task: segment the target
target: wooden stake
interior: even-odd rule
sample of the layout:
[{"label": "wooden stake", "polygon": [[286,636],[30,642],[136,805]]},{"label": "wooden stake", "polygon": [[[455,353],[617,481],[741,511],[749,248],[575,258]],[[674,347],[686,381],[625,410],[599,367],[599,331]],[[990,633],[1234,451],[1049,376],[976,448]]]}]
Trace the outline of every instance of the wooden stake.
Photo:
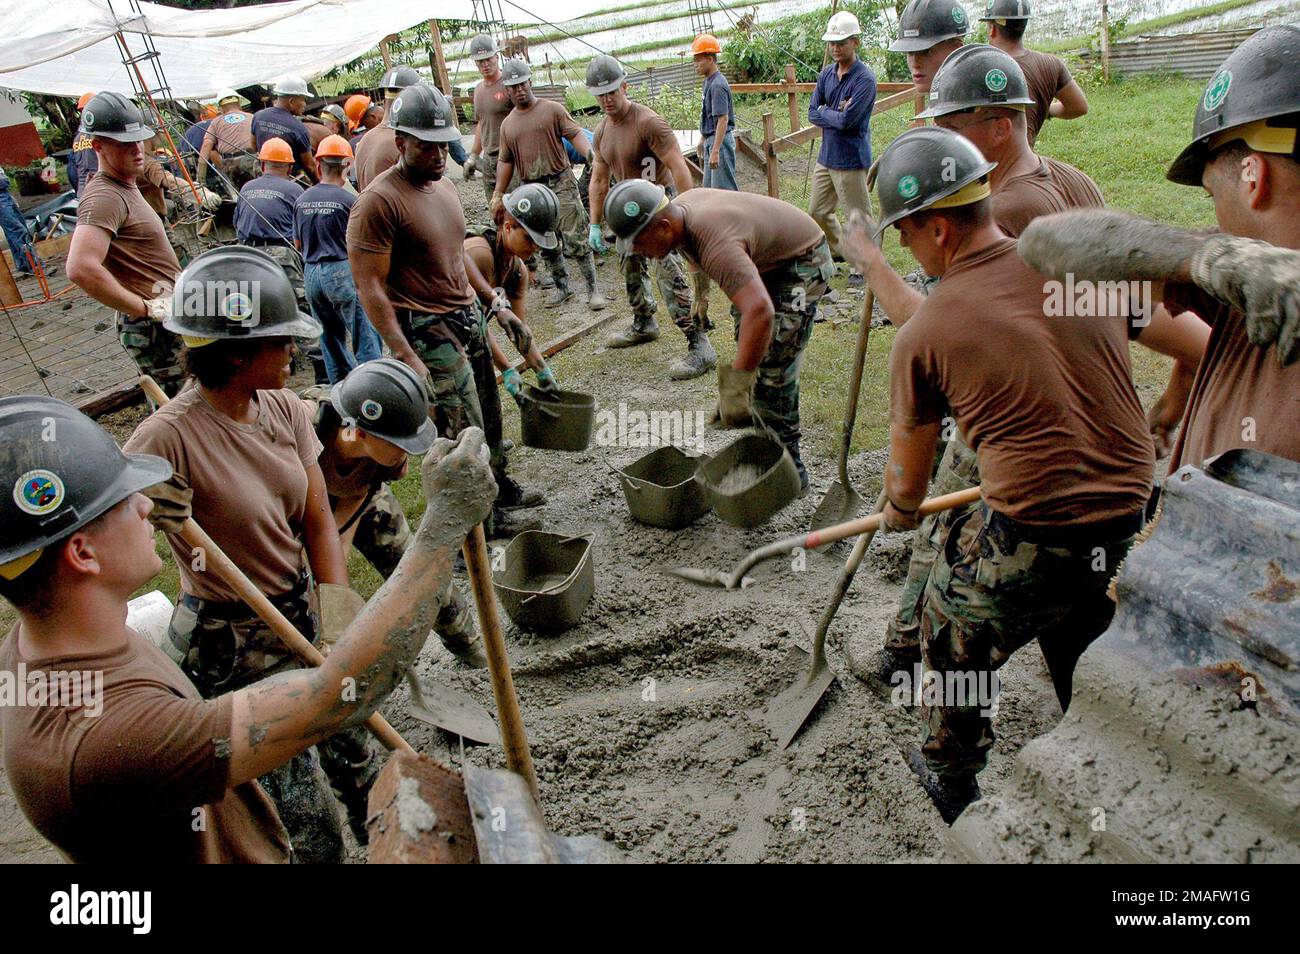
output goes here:
[{"label": "wooden stake", "polygon": [[444,54],[438,21],[431,18],[428,22],[431,34],[435,63],[435,77],[437,83],[444,94],[451,96],[452,90]]},{"label": "wooden stake", "polygon": [[775,198],[780,198],[779,161],[772,145],[776,138],[774,119],[772,112],[765,112],[763,116],[763,127],[764,131],[763,154],[766,166],[768,195]]}]

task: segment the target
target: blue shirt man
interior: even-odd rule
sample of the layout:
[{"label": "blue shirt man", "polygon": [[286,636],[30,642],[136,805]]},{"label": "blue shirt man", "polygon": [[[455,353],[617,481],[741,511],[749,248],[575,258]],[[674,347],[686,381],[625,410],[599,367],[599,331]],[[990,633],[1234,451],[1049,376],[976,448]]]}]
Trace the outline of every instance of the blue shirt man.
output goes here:
[{"label": "blue shirt man", "polygon": [[312,154],[311,137],[305,125],[298,117],[281,106],[275,105],[264,108],[253,115],[252,129],[257,149],[260,150],[267,140],[274,138],[281,139],[288,143],[296,159],[296,165],[314,179],[317,175],[314,163],[304,160],[305,155],[309,160]]},{"label": "blue shirt man", "polygon": [[739,190],[735,175],[735,116],[733,98],[729,83],[716,64],[721,47],[715,37],[702,33],[692,44],[693,57],[697,73],[704,78],[700,119],[701,146],[698,155],[703,171],[703,187]]},{"label": "blue shirt man", "polygon": [[347,260],[346,233],[348,218],[357,196],[340,186],[324,182],[311,187],[299,195],[294,206],[294,237],[298,240],[305,264]]},{"label": "blue shirt man", "polygon": [[304,191],[302,186],[283,175],[269,172],[243,185],[241,189],[235,212],[234,223],[237,237],[241,243],[258,245],[265,244],[293,245],[295,233],[295,204]]}]

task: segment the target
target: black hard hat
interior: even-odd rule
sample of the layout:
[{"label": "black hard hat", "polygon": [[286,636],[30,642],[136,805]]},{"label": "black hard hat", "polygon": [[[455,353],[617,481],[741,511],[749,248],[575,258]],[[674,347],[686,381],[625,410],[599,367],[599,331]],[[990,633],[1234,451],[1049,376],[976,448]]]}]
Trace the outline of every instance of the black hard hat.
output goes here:
[{"label": "black hard hat", "polygon": [[622,255],[631,255],[634,240],[656,214],[668,204],[669,200],[664,189],[652,182],[638,178],[621,181],[610,190],[605,201],[604,212],[605,221],[616,236],[616,250]]},{"label": "black hard hat", "polygon": [[980,18],[981,22],[995,21],[1027,21],[1031,16],[1031,9],[1029,0],[988,0],[985,15]]},{"label": "black hard hat", "polygon": [[922,52],[945,40],[964,37],[969,32],[969,19],[963,7],[954,0],[911,0],[901,14],[899,24],[899,38],[888,48],[895,52]]},{"label": "black hard hat", "polygon": [[122,94],[110,91],[96,94],[87,104],[81,115],[80,133],[87,136],[108,138],[123,143],[141,142],[154,137],[154,130],[147,125],[139,108]]},{"label": "black hard hat", "polygon": [[211,249],[194,258],[178,276],[173,290],[171,315],[162,324],[167,330],[183,336],[187,345],[197,347],[222,339],[246,339],[285,336],[314,339],[321,335],[322,327],[314,317],[299,311],[293,287],[279,264],[262,250],[244,246],[230,246]]},{"label": "black hard hat", "polygon": [[380,358],[360,364],[330,390],[330,402],[345,423],[387,441],[412,454],[423,454],[431,447],[437,436],[437,427],[428,415],[428,395],[425,385],[416,372],[403,362],[392,358]]},{"label": "black hard hat", "polygon": [[342,134],[347,134],[350,129],[350,122],[344,109],[336,103],[332,103],[323,107],[321,111],[322,116],[327,114],[334,118],[340,125],[340,130]]},{"label": "black hard hat", "polygon": [[530,80],[531,76],[531,71],[527,62],[518,58],[507,58],[504,63],[502,69],[502,81],[504,85],[509,86],[519,85]]},{"label": "black hard hat", "polygon": [[916,119],[933,118],[978,107],[1032,105],[1035,101],[1029,94],[1026,80],[1021,68],[1010,55],[990,45],[973,44],[964,46],[950,54],[933,77],[925,111],[917,114]]},{"label": "black hard hat", "polygon": [[418,71],[409,66],[399,65],[388,70],[380,80],[379,87],[386,89],[403,89],[421,83],[422,78]]},{"label": "black hard hat", "polygon": [[[881,214],[877,237],[889,226],[906,217],[957,196],[966,187],[984,180],[997,164],[988,161],[970,141],[956,132],[932,126],[907,130],[894,140],[877,163],[875,179]],[[982,194],[988,195],[986,183]],[[955,205],[969,202],[951,202]]]},{"label": "black hard hat", "polygon": [[541,183],[528,183],[505,195],[503,201],[507,213],[519,222],[538,247],[547,250],[555,249],[558,245],[558,237],[556,233],[560,215],[558,198],[551,189]]},{"label": "black hard hat", "polygon": [[[1196,110],[1192,141],[1174,161],[1167,173],[1167,179],[1180,184],[1200,186],[1205,163],[1212,151],[1231,139],[1243,138],[1260,151],[1287,153],[1300,160],[1300,142],[1294,132],[1300,119],[1300,28],[1288,25],[1276,25],[1259,30],[1226,58],[1209,82]],[[1267,126],[1280,131],[1273,137],[1265,130],[1241,129],[1242,136],[1222,136],[1226,131],[1256,123],[1262,120],[1275,120]],[[1249,140],[1258,136],[1278,139],[1270,149]]]},{"label": "black hard hat", "polygon": [[626,80],[626,74],[624,68],[614,57],[602,54],[595,57],[591,60],[587,68],[585,84],[591,94],[597,96],[609,93],[621,87]]},{"label": "black hard hat", "polygon": [[494,38],[486,34],[478,34],[471,39],[468,51],[470,57],[476,61],[488,59],[499,54]]},{"label": "black hard hat", "polygon": [[0,575],[13,580],[34,561],[42,549],[65,538],[134,493],[169,479],[173,469],[165,459],[151,455],[124,455],[113,439],[90,418],[59,399],[30,395],[0,398],[0,557]]},{"label": "black hard hat", "polygon": [[425,141],[446,143],[461,140],[461,134],[456,122],[452,105],[442,93],[432,86],[422,83],[405,88],[388,107],[387,124],[399,132]]}]

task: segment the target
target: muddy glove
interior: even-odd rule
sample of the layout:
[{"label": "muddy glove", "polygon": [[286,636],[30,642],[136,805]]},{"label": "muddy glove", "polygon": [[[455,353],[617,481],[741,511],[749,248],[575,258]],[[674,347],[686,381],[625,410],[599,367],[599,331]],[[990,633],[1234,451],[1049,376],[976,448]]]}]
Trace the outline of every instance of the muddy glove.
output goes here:
[{"label": "muddy glove", "polygon": [[523,380],[521,375],[515,368],[511,367],[506,369],[502,372],[502,382],[505,388],[510,395],[518,404],[522,406],[523,400],[522,394]]},{"label": "muddy glove", "polygon": [[752,393],[757,374],[757,369],[742,371],[721,363],[718,368],[719,382],[719,394],[718,405],[710,422],[712,426],[723,429],[748,427],[754,423],[755,419],[752,408]]},{"label": "muddy glove", "polygon": [[321,583],[316,586],[317,605],[319,610],[321,651],[327,654],[344,634],[366,603],[365,599],[349,587],[337,584]]},{"label": "muddy glove", "polygon": [[170,295],[152,299],[143,299],[145,307],[145,314],[141,317],[145,317],[155,322],[162,322],[171,317],[172,299]]},{"label": "muddy glove", "polygon": [[554,391],[558,390],[558,383],[552,370],[549,366],[544,364],[541,369],[535,370],[535,374],[539,388],[545,391]]},{"label": "muddy glove", "polygon": [[850,214],[847,227],[842,236],[840,244],[840,251],[845,260],[865,275],[869,270],[875,259],[882,255],[874,239],[876,224],[870,217],[857,210],[853,210]]},{"label": "muddy glove", "polygon": [[174,474],[169,480],[155,485],[142,492],[153,502],[153,508],[148,515],[148,519],[156,529],[171,535],[179,535],[183,525],[192,515],[193,490],[185,478],[178,474]]},{"label": "muddy glove", "polygon": [[1300,355],[1300,252],[1277,247],[1261,241],[1226,235],[1216,235],[1207,239],[1192,258],[1190,270],[1194,282],[1206,291],[1244,313],[1249,341],[1260,347],[1276,346],[1278,358],[1283,365],[1290,364]]},{"label": "muddy glove", "polygon": [[533,340],[532,333],[528,325],[509,308],[501,308],[497,313],[498,322],[521,355],[526,355],[531,348]]},{"label": "muddy glove", "polygon": [[422,466],[423,489],[427,506],[415,536],[416,544],[431,547],[459,547],[466,534],[488,516],[498,492],[489,461],[490,455],[481,428],[469,427],[462,431],[456,440],[438,439],[424,458]]},{"label": "muddy glove", "polygon": [[203,208],[208,211],[215,211],[220,208],[223,200],[219,194],[207,188],[200,188],[200,195]]},{"label": "muddy glove", "polygon": [[502,193],[496,191],[490,200],[488,208],[489,214],[498,227],[502,225],[505,215],[505,210]]},{"label": "muddy glove", "polygon": [[894,532],[903,532],[915,530],[919,523],[919,515],[918,510],[905,511],[897,507],[890,501],[886,505],[882,515],[881,529],[887,533]]},{"label": "muddy glove", "polygon": [[606,249],[603,237],[601,226],[593,223],[589,225],[588,242],[589,247],[596,253],[603,253]]},{"label": "muddy glove", "polygon": [[463,178],[467,180],[473,178],[477,170],[478,162],[479,157],[477,153],[470,153],[467,157],[463,165]]}]

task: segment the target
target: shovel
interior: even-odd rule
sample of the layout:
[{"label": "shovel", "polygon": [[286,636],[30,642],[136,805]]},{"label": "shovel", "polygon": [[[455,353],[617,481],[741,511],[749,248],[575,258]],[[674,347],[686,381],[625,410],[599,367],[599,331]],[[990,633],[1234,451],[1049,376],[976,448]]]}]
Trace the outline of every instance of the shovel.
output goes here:
[{"label": "shovel", "polygon": [[[756,581],[744,575],[761,562],[785,555],[798,548],[811,550],[843,539],[878,530],[884,518],[880,512],[803,535],[787,538],[751,551],[731,573],[686,567],[667,568],[665,572],[690,582],[729,589],[747,588]],[[922,517],[975,502],[980,498],[980,487],[973,487],[924,501],[918,508],[918,516]]]},{"label": "shovel", "polygon": [[810,531],[817,531],[853,519],[862,508],[863,500],[850,484],[847,472],[847,463],[855,421],[868,343],[874,299],[874,294],[868,285],[865,295],[844,421],[838,467],[838,479],[832,483],[811,519]]},{"label": "shovel", "polygon": [[[835,675],[826,662],[824,650],[827,632],[877,531],[873,529],[860,535],[842,570],[830,602],[822,614],[813,641],[811,655],[798,646],[791,647],[786,657],[786,670],[800,668],[801,674],[794,682],[768,703],[764,710],[752,714],[776,737],[778,749],[785,750],[798,734],[825,693],[835,680]],[[883,491],[875,504],[875,513],[882,512],[887,499]]]}]

